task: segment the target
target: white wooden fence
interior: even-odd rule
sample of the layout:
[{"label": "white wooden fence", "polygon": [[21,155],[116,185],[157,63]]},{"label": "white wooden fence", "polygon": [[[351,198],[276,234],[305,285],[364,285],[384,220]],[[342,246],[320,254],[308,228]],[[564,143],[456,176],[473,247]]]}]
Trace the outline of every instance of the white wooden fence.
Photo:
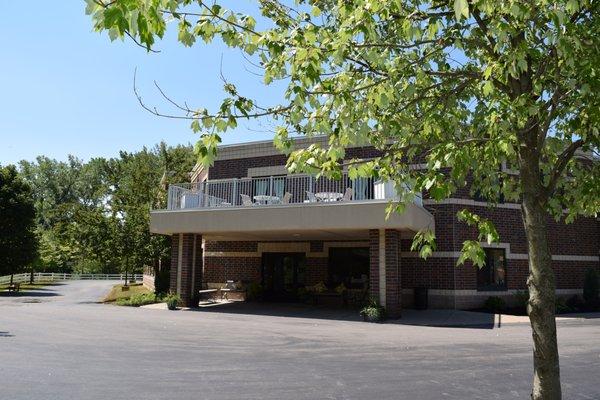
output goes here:
[{"label": "white wooden fence", "polygon": [[[43,281],[79,280],[125,280],[125,274],[94,274],[46,273],[36,272],[34,275],[34,282]],[[25,283],[30,281],[30,273],[23,273],[21,274],[15,274],[13,277],[13,283]],[[137,281],[142,281],[144,275],[140,274],[129,274],[127,279],[134,279]],[[5,276],[0,276],[0,285],[2,285],[10,283],[10,275]]]}]

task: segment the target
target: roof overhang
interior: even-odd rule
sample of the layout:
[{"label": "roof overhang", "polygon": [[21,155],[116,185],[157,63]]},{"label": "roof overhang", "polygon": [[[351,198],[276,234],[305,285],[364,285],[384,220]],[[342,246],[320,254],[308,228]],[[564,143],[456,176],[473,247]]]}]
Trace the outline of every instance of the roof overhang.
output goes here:
[{"label": "roof overhang", "polygon": [[424,229],[434,230],[434,218],[427,210],[417,204],[408,204],[403,213],[393,213],[386,219],[387,201],[371,201],[362,202],[301,204],[261,206],[174,210],[170,211],[152,211],[150,229],[152,233],[169,235],[179,233],[199,233],[207,236],[255,239],[259,238],[268,239],[291,240],[334,237],[348,239],[354,239],[368,235],[368,229],[393,229],[414,232]]}]

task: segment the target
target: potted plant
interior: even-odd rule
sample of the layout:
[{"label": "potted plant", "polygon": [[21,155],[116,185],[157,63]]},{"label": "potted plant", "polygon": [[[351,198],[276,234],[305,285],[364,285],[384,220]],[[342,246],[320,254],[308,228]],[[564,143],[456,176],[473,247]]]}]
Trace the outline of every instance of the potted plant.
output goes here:
[{"label": "potted plant", "polygon": [[375,322],[380,323],[384,321],[387,317],[385,307],[381,305],[376,301],[373,300],[359,312],[362,315],[365,322]]},{"label": "potted plant", "polygon": [[176,310],[181,300],[180,296],[176,294],[169,294],[163,299],[166,303],[169,310]]}]

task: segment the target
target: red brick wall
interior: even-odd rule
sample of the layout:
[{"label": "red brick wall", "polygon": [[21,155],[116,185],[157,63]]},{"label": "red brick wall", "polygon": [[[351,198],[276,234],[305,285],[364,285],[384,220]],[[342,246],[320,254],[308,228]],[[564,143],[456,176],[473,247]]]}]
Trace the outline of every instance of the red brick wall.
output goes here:
[{"label": "red brick wall", "polygon": [[205,252],[243,252],[254,253],[258,251],[258,241],[205,241]]},{"label": "red brick wall", "polygon": [[424,287],[432,289],[454,289],[454,282],[456,269],[455,264],[455,260],[451,258],[429,258],[425,260],[415,257],[403,257],[401,261],[401,272],[402,288],[409,288]]},{"label": "red brick wall", "polygon": [[[224,160],[216,160],[213,165],[209,170],[209,179],[241,178],[248,176],[248,169],[253,168],[276,166],[285,165],[287,161],[287,156],[283,155],[274,155],[268,156],[243,158]],[[360,148],[351,148],[346,150],[346,159],[359,158],[370,158],[379,156],[381,153],[371,147],[364,147]]]},{"label": "red brick wall", "polygon": [[386,284],[386,307],[389,317],[396,318],[400,316],[401,312],[401,289],[401,263],[399,251],[400,251],[400,243],[399,232],[396,230],[385,230],[385,256]]},{"label": "red brick wall", "polygon": [[250,282],[260,282],[261,276],[261,257],[215,257],[211,256],[204,258],[204,282],[224,282],[228,280]]},{"label": "red brick wall", "polygon": [[306,285],[310,286],[316,284],[320,282],[326,283],[328,279],[328,258],[318,257],[310,257],[306,259]]}]

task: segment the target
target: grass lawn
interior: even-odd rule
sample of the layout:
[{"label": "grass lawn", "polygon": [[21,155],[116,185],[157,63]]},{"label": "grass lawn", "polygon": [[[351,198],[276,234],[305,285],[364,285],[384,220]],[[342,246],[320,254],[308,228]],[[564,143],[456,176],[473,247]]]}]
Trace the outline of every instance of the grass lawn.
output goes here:
[{"label": "grass lawn", "polygon": [[111,290],[105,297],[102,302],[114,302],[120,299],[127,299],[136,294],[149,294],[154,292],[149,290],[140,283],[134,283],[128,285],[130,290],[123,290],[123,284],[119,284],[114,286]]}]

